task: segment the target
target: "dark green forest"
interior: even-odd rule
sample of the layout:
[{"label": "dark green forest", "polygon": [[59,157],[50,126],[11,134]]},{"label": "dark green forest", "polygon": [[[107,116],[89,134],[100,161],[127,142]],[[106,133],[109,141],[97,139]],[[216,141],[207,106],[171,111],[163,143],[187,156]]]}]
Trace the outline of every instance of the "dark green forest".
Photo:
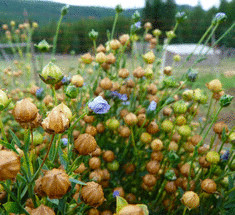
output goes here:
[{"label": "dark green forest", "polygon": [[[210,24],[213,17],[217,12],[225,12],[228,17],[227,21],[220,26],[215,36],[216,38],[225,31],[235,21],[235,0],[228,2],[225,0],[221,0],[219,8],[212,8],[207,11],[203,10],[200,4],[195,7],[185,5],[181,6],[176,5],[174,0],[152,0],[146,2],[146,6],[137,10],[141,13],[142,19],[142,24],[149,21],[153,24],[154,28],[158,28],[164,32],[173,29],[175,22],[175,14],[179,11],[186,11],[188,18],[176,31],[177,37],[172,43],[194,43],[198,41],[203,33]],[[107,30],[111,31],[115,13],[115,10],[110,8],[70,6],[68,14],[64,17],[58,40],[58,52],[68,53],[74,49],[76,53],[85,52],[91,47],[91,42],[88,37],[88,33],[92,28],[99,32],[98,43],[102,43],[107,40]],[[59,18],[62,4],[47,1],[31,0],[0,0],[0,25],[8,23],[13,20],[18,24],[28,20],[30,22],[35,21],[39,23],[39,28],[34,32],[33,39],[36,44],[44,38],[51,44],[52,44],[54,34],[56,30],[56,23]],[[123,33],[129,33],[131,22],[131,16],[136,10],[124,10],[119,19],[117,24],[116,37]],[[220,45],[224,45],[228,47],[235,47],[234,30],[226,37]],[[0,29],[0,40],[4,43],[4,31]],[[166,35],[163,32],[161,39]]]}]

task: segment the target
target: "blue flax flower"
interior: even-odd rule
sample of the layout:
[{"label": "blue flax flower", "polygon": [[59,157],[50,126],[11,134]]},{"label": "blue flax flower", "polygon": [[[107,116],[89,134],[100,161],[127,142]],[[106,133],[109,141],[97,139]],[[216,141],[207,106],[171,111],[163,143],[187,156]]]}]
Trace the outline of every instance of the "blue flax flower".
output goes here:
[{"label": "blue flax flower", "polygon": [[229,159],[229,158],[230,153],[228,149],[224,154],[221,155],[221,160],[226,161]]},{"label": "blue flax flower", "polygon": [[114,198],[120,195],[119,191],[115,191],[114,190],[113,195]]},{"label": "blue flax flower", "polygon": [[123,101],[127,101],[128,98],[126,94],[121,94],[116,91],[111,91],[111,93],[114,97],[118,97],[119,99]]},{"label": "blue flax flower", "polygon": [[106,100],[105,100],[100,96],[97,97],[92,101],[88,103],[88,107],[93,110],[96,114],[104,114],[108,112],[110,108],[110,106]]},{"label": "blue flax flower", "polygon": [[66,138],[62,138],[61,141],[64,146],[67,146],[68,142],[68,139]]},{"label": "blue flax flower", "polygon": [[147,110],[149,111],[153,111],[156,110],[157,104],[155,101],[151,101],[150,105],[149,105]]}]

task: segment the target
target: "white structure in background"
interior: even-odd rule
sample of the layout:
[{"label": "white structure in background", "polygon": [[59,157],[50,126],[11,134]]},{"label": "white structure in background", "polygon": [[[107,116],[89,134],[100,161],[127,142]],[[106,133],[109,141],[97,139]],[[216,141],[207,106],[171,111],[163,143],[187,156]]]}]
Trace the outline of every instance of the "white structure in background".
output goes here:
[{"label": "white structure in background", "polygon": [[217,49],[210,48],[209,46],[205,46],[201,45],[197,46],[197,44],[171,44],[173,45],[168,45],[167,49],[166,60],[166,64],[164,65],[171,65],[173,61],[173,56],[177,54],[181,56],[182,60],[183,63],[187,56],[189,56],[192,52],[194,53],[189,62],[187,63],[191,64],[196,60],[200,59],[201,56],[205,56],[205,58],[207,58],[198,64],[209,65],[215,65],[219,63],[220,61],[220,57],[221,51]]}]

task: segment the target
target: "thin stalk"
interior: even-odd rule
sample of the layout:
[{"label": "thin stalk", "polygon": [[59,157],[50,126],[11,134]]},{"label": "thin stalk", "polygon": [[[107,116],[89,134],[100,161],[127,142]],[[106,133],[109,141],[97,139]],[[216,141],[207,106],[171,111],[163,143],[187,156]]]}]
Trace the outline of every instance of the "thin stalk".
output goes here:
[{"label": "thin stalk", "polygon": [[4,140],[4,141],[8,143],[8,142],[4,129],[2,121],[2,112],[0,115],[0,127],[2,136]]},{"label": "thin stalk", "polygon": [[116,12],[115,17],[112,29],[110,41],[111,39],[112,41],[114,33],[116,26],[119,14],[117,13]]},{"label": "thin stalk", "polygon": [[37,176],[41,170],[49,154],[49,152],[51,148],[55,135],[56,134],[53,134],[47,150],[47,152],[43,160],[43,161],[38,169],[32,178],[31,182],[34,181],[34,180]]},{"label": "thin stalk", "polygon": [[53,99],[54,97],[55,106],[57,106],[57,100],[55,88],[55,85],[51,85],[52,93]]},{"label": "thin stalk", "polygon": [[185,207],[182,215],[185,215],[187,210],[187,207]]},{"label": "thin stalk", "polygon": [[134,154],[137,155],[137,151],[138,151],[136,147],[134,136],[133,127],[131,127],[131,138],[134,149]]},{"label": "thin stalk", "polygon": [[53,44],[52,55],[53,58],[55,56],[57,43],[59,31],[63,17],[62,13],[58,22],[55,36],[53,40]]}]

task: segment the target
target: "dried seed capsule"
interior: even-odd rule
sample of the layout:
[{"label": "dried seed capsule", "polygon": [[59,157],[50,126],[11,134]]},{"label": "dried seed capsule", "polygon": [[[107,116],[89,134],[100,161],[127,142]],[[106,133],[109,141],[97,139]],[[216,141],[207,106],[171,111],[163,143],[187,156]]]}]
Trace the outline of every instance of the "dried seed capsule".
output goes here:
[{"label": "dried seed capsule", "polygon": [[146,129],[147,132],[151,134],[157,134],[155,133],[159,132],[159,128],[156,122],[155,121],[151,121],[153,122],[150,122]]},{"label": "dried seed capsule", "polygon": [[[186,177],[188,177],[190,172],[190,164],[189,163],[185,163],[180,169],[181,174],[185,176]],[[195,175],[194,174],[193,167],[191,170],[191,176]]]},{"label": "dried seed capsule", "polygon": [[157,174],[160,168],[160,165],[157,161],[153,160],[151,161],[149,161],[146,166],[146,168],[149,173],[154,175]]},{"label": "dried seed capsule", "polygon": [[215,79],[211,81],[207,84],[206,83],[207,88],[213,92],[218,92],[222,91],[222,86],[221,82],[217,79]]},{"label": "dried seed capsule", "polygon": [[193,136],[192,135],[190,142],[195,146],[202,140],[202,136],[197,134]]},{"label": "dried seed capsule", "polygon": [[86,64],[90,64],[91,63],[93,59],[90,53],[87,53],[81,56],[81,58],[82,62]]},{"label": "dried seed capsule", "polygon": [[37,107],[28,99],[23,99],[19,101],[18,101],[15,106],[12,112],[13,115],[16,121],[20,123],[26,123],[31,122],[36,118],[38,111]]},{"label": "dried seed capsule", "polygon": [[151,154],[151,158],[152,160],[161,161],[163,159],[163,155],[162,152],[158,151],[159,152],[152,152]]},{"label": "dried seed capsule", "polygon": [[95,170],[95,171],[90,172],[89,177],[89,179],[94,181],[98,183],[100,183],[102,181],[102,177],[103,175],[101,171],[99,171]]},{"label": "dried seed capsule", "polygon": [[208,168],[210,165],[210,163],[206,160],[206,156],[203,156],[199,158],[199,162],[200,166],[204,168]]},{"label": "dried seed capsule", "polygon": [[111,89],[113,84],[112,85],[112,81],[108,78],[107,77],[103,79],[102,79],[100,83],[100,87],[105,90],[110,90]]},{"label": "dried seed capsule", "polygon": [[170,76],[172,75],[172,67],[168,66],[166,67],[165,67],[163,72],[164,72],[165,75]]},{"label": "dried seed capsule", "polygon": [[69,120],[66,115],[65,115],[61,109],[57,109],[56,107],[48,114],[47,118],[44,119],[42,123],[42,126],[45,131],[49,133],[55,134],[62,133],[69,128]]},{"label": "dried seed capsule", "polygon": [[130,126],[133,126],[137,124],[138,120],[135,114],[131,113],[130,113],[126,115],[124,119],[125,123]]},{"label": "dried seed capsule", "polygon": [[101,214],[102,215],[113,215],[113,213],[109,210],[104,210],[106,211],[102,211]]},{"label": "dried seed capsule", "polygon": [[103,160],[107,162],[112,162],[115,158],[115,157],[114,153],[110,150],[106,151],[103,153]]},{"label": "dried seed capsule", "polygon": [[126,45],[124,44],[129,43],[130,37],[128,34],[124,34],[120,36],[119,39],[122,45]]},{"label": "dried seed capsule", "polygon": [[141,134],[140,138],[141,142],[142,142],[146,144],[150,144],[152,140],[152,137],[149,133],[145,132]]},{"label": "dried seed capsule", "polygon": [[97,207],[101,205],[104,201],[105,200],[103,191],[102,187],[98,183],[92,182],[88,182],[81,190],[81,195],[84,202],[89,205],[93,207]]},{"label": "dried seed capsule", "polygon": [[134,172],[135,170],[135,165],[130,163],[128,163],[124,165],[124,169],[126,174],[130,174]]},{"label": "dried seed capsule", "polygon": [[102,150],[97,146],[97,148],[95,149],[96,150],[91,153],[92,157],[98,157],[102,154]]},{"label": "dried seed capsule", "polygon": [[218,134],[222,134],[223,129],[225,129],[225,132],[228,132],[228,126],[223,122],[217,122],[214,126],[213,128],[214,132]]},{"label": "dried seed capsule", "polygon": [[155,185],[157,181],[157,179],[154,175],[148,174],[144,176],[143,179],[144,184],[148,186],[149,187],[151,187]]},{"label": "dried seed capsule", "polygon": [[141,208],[136,205],[128,205],[126,206],[121,209],[117,215],[143,215],[145,214],[142,208]]},{"label": "dried seed capsule", "polygon": [[97,209],[93,208],[92,208],[88,211],[88,215],[99,215],[99,211]]},{"label": "dried seed capsule", "polygon": [[133,72],[133,76],[137,78],[142,78],[145,74],[145,72],[143,68],[141,67],[137,67]]},{"label": "dried seed capsule", "polygon": [[108,170],[107,169],[103,169],[102,172],[103,176],[102,179],[105,180],[110,180],[110,174]]},{"label": "dried seed capsule", "polygon": [[42,179],[42,189],[50,199],[58,199],[63,197],[68,191],[71,185],[71,182],[69,181],[69,177],[64,170],[54,168],[54,169],[51,170],[46,172],[45,176]]},{"label": "dried seed capsule", "polygon": [[20,162],[20,157],[14,152],[5,150],[1,150],[0,153],[0,181],[6,180],[9,179],[14,179],[20,170],[21,163]]},{"label": "dried seed capsule", "polygon": [[194,192],[192,191],[188,191],[183,194],[185,195],[183,195],[181,200],[184,205],[188,208],[190,209],[197,208],[199,205],[200,200],[198,195]]},{"label": "dried seed capsule", "polygon": [[100,168],[101,164],[101,160],[97,157],[93,157],[89,159],[89,167],[92,169],[96,169]]},{"label": "dried seed capsule", "polygon": [[163,144],[161,140],[159,139],[154,139],[151,143],[151,147],[153,151],[161,151],[163,148]]},{"label": "dried seed capsule", "polygon": [[201,182],[201,186],[202,190],[210,194],[215,193],[217,188],[217,186],[215,182],[211,179],[206,179]]},{"label": "dried seed capsule", "polygon": [[121,68],[123,69],[120,69],[118,73],[119,77],[123,78],[124,79],[128,77],[129,75],[129,71],[125,68]]},{"label": "dried seed capsule", "polygon": [[134,194],[130,193],[128,194],[127,194],[125,198],[128,202],[129,203],[134,203],[136,200],[136,196]]},{"label": "dried seed capsule", "polygon": [[83,119],[86,123],[93,123],[95,119],[95,117],[91,115],[92,116],[86,115],[85,115]]},{"label": "dried seed capsule", "polygon": [[103,123],[98,123],[96,127],[97,132],[99,133],[103,133],[105,129],[105,127]]},{"label": "dried seed capsule", "polygon": [[189,183],[189,189],[188,186],[188,180],[185,178],[184,177],[182,184],[182,188],[186,191],[187,190],[191,191],[195,190],[195,181],[193,180],[192,179]]},{"label": "dried seed capsule", "polygon": [[41,214],[46,215],[55,215],[55,212],[50,208],[42,204],[42,206],[41,204],[38,208],[31,210],[33,211],[29,214],[34,215],[43,215]]},{"label": "dried seed capsule", "polygon": [[86,167],[84,163],[81,163],[77,169],[73,171],[76,173],[80,173],[79,174],[83,173],[86,169]]},{"label": "dried seed capsule", "polygon": [[101,44],[97,47],[97,53],[101,52],[105,53],[106,52],[106,48]]},{"label": "dried seed capsule", "polygon": [[76,138],[74,145],[75,143],[75,148],[79,153],[79,154],[83,155],[87,155],[91,153],[96,150],[97,145],[96,141],[94,137],[88,134],[82,134],[80,135],[79,135],[77,139]]},{"label": "dried seed capsule", "polygon": [[111,49],[116,50],[120,48],[121,44],[117,39],[115,39],[109,42],[111,43],[109,44]]},{"label": "dried seed capsule", "polygon": [[177,188],[174,181],[168,181],[165,186],[165,190],[169,193],[175,193],[177,189]]},{"label": "dried seed capsule", "polygon": [[73,77],[72,75],[71,82],[71,83],[77,87],[82,87],[84,83],[84,80],[82,76],[80,75],[74,75]]},{"label": "dried seed capsule", "polygon": [[122,126],[121,128],[120,126],[119,132],[120,136],[124,138],[125,138],[129,137],[131,133],[130,129],[126,126]]},{"label": "dried seed capsule", "polygon": [[93,125],[88,125],[86,128],[85,132],[88,134],[91,134],[89,135],[95,136],[97,133],[96,127],[92,126]]}]

